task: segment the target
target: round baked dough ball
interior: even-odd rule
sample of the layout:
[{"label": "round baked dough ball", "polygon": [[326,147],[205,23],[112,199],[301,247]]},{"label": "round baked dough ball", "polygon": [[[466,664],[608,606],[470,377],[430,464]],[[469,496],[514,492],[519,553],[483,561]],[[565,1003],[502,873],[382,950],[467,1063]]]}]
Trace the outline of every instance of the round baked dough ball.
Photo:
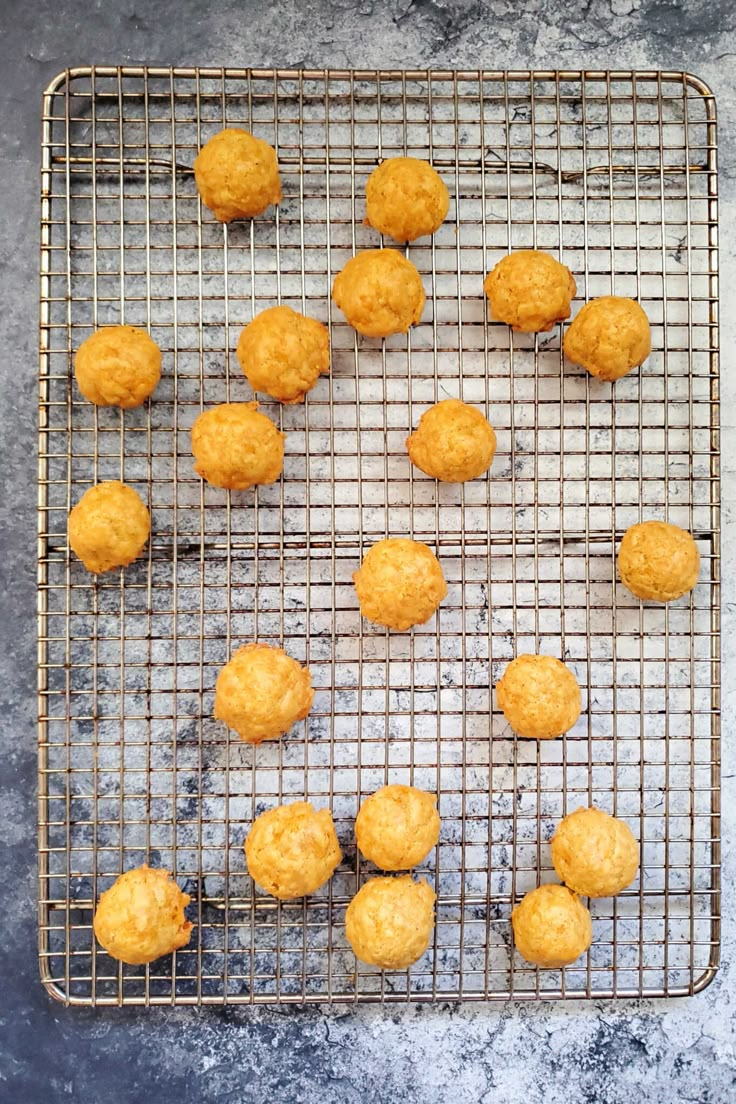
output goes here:
[{"label": "round baked dough ball", "polygon": [[440,822],[434,794],[407,785],[393,784],[382,787],[362,803],[355,822],[356,837],[359,850],[366,858],[380,868],[387,871],[406,870],[422,862],[439,840]]},{"label": "round baked dough ball", "polygon": [[280,648],[256,642],[241,647],[221,670],[217,678],[214,716],[236,731],[245,743],[258,744],[265,740],[278,738],[287,732],[296,722],[305,718],[310,710],[314,694],[309,671]]},{"label": "round baked dough ball", "polygon": [[574,675],[560,660],[550,656],[522,654],[509,663],[502,677],[496,685],[498,703],[512,729],[521,737],[541,739],[556,738],[571,729],[579,718],[582,706],[580,689]]},{"label": "round baked dough ball", "polygon": [[526,894],[520,903],[513,909],[511,917],[516,948],[524,959],[531,963],[546,968],[560,968],[571,964],[588,949],[592,941],[592,925],[591,914],[574,892],[564,886],[556,884],[545,884]]},{"label": "round baked dough ball", "polygon": [[692,589],[697,583],[700,567],[700,558],[696,542],[689,532],[673,524],[654,520],[632,525],[624,535],[618,552],[618,568],[623,584],[639,599],[666,602],[678,599]]},{"label": "round baked dough ball", "polygon": [[592,806],[588,808],[579,808],[561,821],[551,841],[552,860],[556,873],[568,888],[583,896],[594,898],[615,896],[635,879],[639,865],[639,847],[631,830],[625,822]]},{"label": "round baked dough ball", "polygon": [[394,334],[407,332],[412,324],[419,322],[425,305],[425,294],[420,275],[413,263],[394,249],[376,249],[361,252],[349,260],[333,282],[332,299],[351,325],[361,334],[371,337],[386,337]]},{"label": "round baked dough ball", "polygon": [[424,878],[416,883],[409,874],[397,877],[376,877],[366,882],[351,901],[346,912],[346,936],[357,958],[366,963],[387,970],[403,970],[415,963],[428,949],[434,925],[434,911],[435,893]]},{"label": "round baked dough ball", "polygon": [[295,404],[303,401],[306,393],[314,387],[320,375],[330,373],[330,347],[328,330],[324,325],[285,306],[275,306],[258,313],[241,333],[237,349],[237,355],[242,370],[254,391],[262,391],[285,404]]},{"label": "round baked dough ball", "polygon": [[241,128],[229,127],[214,135],[199,152],[194,162],[194,173],[196,185],[203,202],[220,222],[226,223],[239,218],[251,218],[260,214],[270,205],[279,205],[282,196],[276,152],[269,144]]},{"label": "round baked dough ball", "polygon": [[563,345],[565,355],[570,361],[583,367],[593,376],[606,381],[615,381],[643,363],[651,352],[651,336],[648,318],[640,304],[629,298],[606,296],[591,301],[584,305],[565,333]]},{"label": "round baked dough ball", "polygon": [[91,573],[97,574],[128,565],[141,553],[150,535],[150,514],[145,504],[134,489],[118,481],[101,482],[87,490],[70,512],[68,524],[69,546]]},{"label": "round baked dough ball", "polygon": [[406,445],[411,462],[426,474],[444,482],[462,482],[473,479],[485,473],[491,465],[496,449],[496,434],[481,412],[457,399],[448,399],[437,403],[423,414],[414,433],[407,438]]},{"label": "round baked dough ball", "polygon": [[403,631],[429,620],[447,594],[447,586],[439,562],[427,545],[407,538],[392,538],[379,541],[366,554],[359,570],[352,575],[362,615],[371,621],[399,631]]},{"label": "round baked dough ball", "polygon": [[547,253],[537,250],[518,250],[503,258],[486,276],[483,287],[490,303],[491,319],[509,324],[517,332],[543,332],[551,330],[555,324],[568,318],[571,312],[571,302],[576,293],[575,281],[569,269]]},{"label": "round baked dough ball", "polygon": [[366,186],[366,222],[379,232],[403,243],[435,232],[445,219],[449,206],[448,190],[440,176],[428,162],[410,157],[397,157],[385,160],[370,174]]},{"label": "round baked dough ball", "polygon": [[209,483],[215,486],[232,490],[246,490],[255,484],[272,484],[282,472],[285,435],[279,431],[269,418],[258,412],[258,402],[221,404],[202,413],[195,422],[191,430],[192,449],[195,459],[195,471]]},{"label": "round baked dough ball", "polygon": [[186,919],[184,911],[191,898],[180,889],[167,870],[143,865],[122,874],[107,891],[101,895],[93,920],[94,933],[98,941],[111,957],[131,965],[147,964],[188,944],[193,924]]},{"label": "round baked dough ball", "polygon": [[117,406],[126,409],[138,407],[153,393],[159,381],[161,372],[161,353],[159,347],[146,331],[130,325],[115,325],[99,328],[81,344],[75,356],[74,367],[78,387],[87,400],[99,406]]},{"label": "round baked dough ball", "polygon": [[314,893],[329,880],[342,857],[330,809],[315,811],[310,802],[296,802],[278,806],[258,816],[254,822],[245,840],[245,852],[248,870],[255,883],[267,893],[281,900],[294,899]]}]

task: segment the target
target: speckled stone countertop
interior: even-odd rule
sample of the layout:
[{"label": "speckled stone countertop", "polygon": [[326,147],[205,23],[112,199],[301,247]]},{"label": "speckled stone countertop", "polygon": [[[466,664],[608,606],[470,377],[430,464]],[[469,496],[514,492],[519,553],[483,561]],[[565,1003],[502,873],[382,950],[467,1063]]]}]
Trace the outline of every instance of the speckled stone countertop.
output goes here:
[{"label": "speckled stone countertop", "polygon": [[[4,888],[0,1014],[0,1099],[14,1104],[69,1100],[119,1102],[283,1101],[287,1102],[434,1101],[551,1104],[688,1101],[719,1104],[736,1099],[736,978],[734,940],[736,726],[730,709],[736,665],[733,576],[728,569],[736,551],[734,503],[736,392],[730,361],[736,338],[736,313],[731,306],[736,252],[736,6],[729,0],[470,0],[320,0],[176,2],[5,0],[0,7],[3,112],[0,118],[0,269],[5,296],[0,316],[5,436],[2,579],[2,752],[0,762]],[[110,1011],[66,1010],[50,1002],[38,980],[36,956],[35,771],[35,465],[28,463],[36,445],[37,283],[40,95],[51,76],[68,65],[94,62],[317,67],[655,68],[691,70],[717,93],[720,127],[723,398],[724,726],[723,814],[725,911],[723,965],[715,982],[698,998],[670,1002],[394,1008]]]}]

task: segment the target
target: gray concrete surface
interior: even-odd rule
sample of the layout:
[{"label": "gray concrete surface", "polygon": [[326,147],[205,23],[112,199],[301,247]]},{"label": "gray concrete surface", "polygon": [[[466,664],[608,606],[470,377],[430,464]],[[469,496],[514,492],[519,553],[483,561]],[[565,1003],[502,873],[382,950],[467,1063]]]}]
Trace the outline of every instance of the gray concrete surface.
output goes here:
[{"label": "gray concrete surface", "polygon": [[[0,800],[4,894],[0,948],[0,1099],[11,1104],[64,1101],[127,1102],[282,1101],[286,1102],[423,1101],[568,1104],[634,1102],[723,1104],[736,1099],[734,926],[733,895],[736,881],[733,692],[736,649],[733,614],[734,498],[736,391],[733,378],[736,193],[736,5],[730,0],[497,0],[314,0],[310,3],[180,2],[3,0],[0,4],[0,262],[4,452],[2,508],[1,669]],[[706,993],[688,1001],[618,1005],[424,1007],[399,1009],[98,1012],[66,1010],[51,1003],[37,980],[35,917],[35,472],[39,128],[41,90],[64,66],[97,62],[227,65],[667,68],[693,70],[717,93],[720,119],[723,324],[724,526],[724,842],[725,884],[724,966]]]}]

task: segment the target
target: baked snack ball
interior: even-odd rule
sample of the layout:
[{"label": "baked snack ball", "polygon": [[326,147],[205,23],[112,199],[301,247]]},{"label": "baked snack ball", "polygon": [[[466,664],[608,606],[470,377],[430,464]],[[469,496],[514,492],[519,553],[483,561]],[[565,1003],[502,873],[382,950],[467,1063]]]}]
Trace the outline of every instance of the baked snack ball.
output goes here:
[{"label": "baked snack ball", "polygon": [[464,482],[484,474],[491,465],[496,449],[496,434],[481,412],[457,399],[448,399],[437,403],[423,414],[415,431],[405,441],[411,462],[426,474],[444,482]]},{"label": "baked snack ball", "polygon": [[368,964],[387,970],[404,970],[418,960],[428,948],[434,925],[434,911],[435,893],[424,878],[416,883],[408,873],[398,877],[376,877],[366,882],[351,901],[345,916],[346,936],[357,958]]},{"label": "baked snack ball", "polygon": [[195,182],[202,201],[220,222],[228,223],[236,218],[251,218],[260,214],[270,205],[279,205],[282,196],[276,152],[267,142],[254,136],[242,128],[229,127],[218,132],[202,147],[194,161]]},{"label": "baked snack ball", "polygon": [[181,890],[168,871],[143,865],[122,874],[107,891],[101,895],[93,920],[95,937],[111,957],[131,965],[147,964],[188,944],[193,924],[186,919],[184,911],[191,898]]},{"label": "baked snack ball", "polygon": [[97,574],[130,564],[142,551],[150,535],[150,515],[147,507],[134,489],[119,481],[106,481],[89,488],[69,513],[68,536],[70,547],[91,573]]},{"label": "baked snack ball", "polygon": [[547,253],[539,250],[518,250],[504,257],[487,275],[484,282],[484,290],[489,300],[491,319],[509,324],[517,332],[543,332],[551,330],[555,324],[568,318],[571,312],[571,302],[576,293],[575,281],[568,268]]},{"label": "baked snack ball", "polygon": [[279,431],[269,418],[258,412],[258,402],[221,404],[204,411],[196,420],[190,432],[196,472],[212,485],[232,490],[246,490],[255,484],[271,484],[280,476],[283,465],[285,435]]},{"label": "baked snack ball", "polygon": [[81,344],[76,353],[74,363],[75,376],[80,391],[87,400],[99,406],[118,406],[125,409],[138,407],[153,393],[159,381],[161,372],[161,353],[159,347],[146,331],[130,325],[113,325],[98,329]]},{"label": "baked snack ball", "polygon": [[643,363],[651,352],[651,336],[648,318],[640,304],[633,299],[613,296],[605,296],[591,301],[584,305],[565,333],[563,345],[565,355],[570,361],[583,367],[593,376],[606,381],[615,381]]},{"label": "baked snack ball", "polygon": [[371,621],[399,631],[403,631],[429,620],[447,594],[447,586],[439,562],[427,545],[407,538],[388,538],[380,541],[368,550],[358,571],[352,575],[362,615]]},{"label": "baked snack ball", "polygon": [[387,871],[406,870],[423,861],[439,840],[440,822],[435,795],[411,786],[393,784],[384,786],[366,799],[361,805],[355,821],[356,838],[359,850],[366,858],[380,868]]},{"label": "baked snack ball", "polygon": [[376,249],[361,252],[349,260],[333,282],[332,299],[353,327],[361,334],[371,337],[385,337],[398,333],[404,333],[421,318],[425,303],[425,294],[420,275],[413,263],[394,249]]},{"label": "baked snack ball", "polygon": [[275,306],[258,313],[241,333],[237,348],[237,355],[242,370],[254,391],[262,391],[285,404],[295,404],[303,401],[306,393],[313,388],[321,374],[328,374],[330,367],[330,347],[328,330],[324,325],[285,306]]},{"label": "baked snack ball", "polygon": [[625,533],[618,552],[618,567],[622,582],[636,597],[645,600],[668,602],[679,598],[691,590],[697,582],[700,568],[700,558],[696,542],[689,532],[675,525],[661,521],[654,520],[633,525]]},{"label": "baked snack ball", "polygon": [[281,900],[299,898],[315,892],[330,879],[342,857],[330,810],[326,809],[315,811],[310,802],[297,802],[278,806],[258,816],[247,835],[244,846],[248,870],[255,883],[267,893]]},{"label": "baked snack ball", "polygon": [[559,824],[551,841],[551,854],[555,872],[568,888],[583,896],[595,898],[616,895],[634,880],[639,866],[639,848],[631,828],[624,822],[592,806],[578,809],[564,818]]},{"label": "baked snack ball", "polygon": [[410,157],[395,157],[383,161],[370,175],[366,184],[366,222],[379,232],[403,243],[434,233],[445,219],[449,206],[448,190],[441,177],[428,162]]},{"label": "baked snack ball", "polygon": [[521,737],[541,739],[556,738],[572,728],[580,715],[582,706],[580,689],[574,675],[560,660],[550,656],[523,654],[510,662],[496,686],[498,703],[511,727]]},{"label": "baked snack ball", "polygon": [[511,916],[515,945],[521,956],[529,962],[545,968],[560,968],[571,964],[590,947],[592,939],[592,925],[591,914],[574,892],[564,886],[556,884],[545,884],[529,892],[513,910]]},{"label": "baked snack ball", "polygon": [[258,744],[265,740],[278,738],[287,732],[294,723],[305,718],[310,710],[314,694],[309,671],[280,648],[255,641],[237,650],[221,670],[216,683],[214,716],[237,732],[241,740],[247,743]]}]

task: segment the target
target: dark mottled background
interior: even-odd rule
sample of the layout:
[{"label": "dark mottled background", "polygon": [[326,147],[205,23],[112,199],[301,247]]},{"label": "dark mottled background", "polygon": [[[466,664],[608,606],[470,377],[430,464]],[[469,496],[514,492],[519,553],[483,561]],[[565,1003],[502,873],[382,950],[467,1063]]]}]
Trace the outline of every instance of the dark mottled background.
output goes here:
[{"label": "dark mottled background", "polygon": [[[0,288],[0,370],[3,382],[3,543],[0,623],[5,637],[2,653],[0,774],[4,886],[0,986],[0,1100],[9,1104],[64,1101],[123,1102],[285,1101],[290,1102],[416,1101],[637,1104],[726,1103],[736,1099],[736,981],[733,919],[736,731],[732,711],[736,648],[733,617],[734,495],[736,406],[733,293],[736,207],[736,2],[724,0],[352,0],[271,3],[229,0],[137,0],[0,0]],[[726,886],[723,969],[711,988],[694,1000],[641,1005],[493,1006],[339,1010],[141,1011],[76,1012],[51,1004],[37,979],[35,919],[35,463],[35,387],[37,352],[39,125],[41,90],[59,69],[92,62],[214,65],[671,68],[691,70],[709,82],[718,97],[720,123],[723,328],[724,520],[724,849]]]}]

